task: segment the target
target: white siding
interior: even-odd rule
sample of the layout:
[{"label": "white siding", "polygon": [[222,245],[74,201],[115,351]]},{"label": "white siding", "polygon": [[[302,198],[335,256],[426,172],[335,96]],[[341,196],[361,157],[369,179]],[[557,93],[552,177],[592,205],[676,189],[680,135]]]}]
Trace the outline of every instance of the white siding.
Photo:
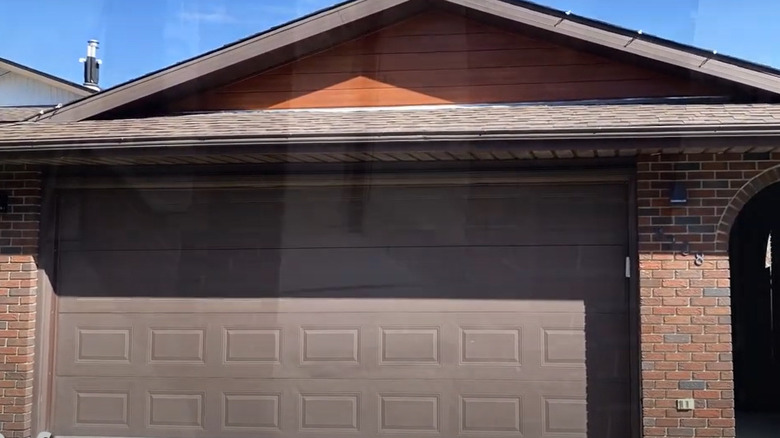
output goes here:
[{"label": "white siding", "polygon": [[76,94],[11,72],[0,69],[0,106],[25,106],[29,105],[38,106],[55,105],[59,103],[66,103],[81,97]]}]

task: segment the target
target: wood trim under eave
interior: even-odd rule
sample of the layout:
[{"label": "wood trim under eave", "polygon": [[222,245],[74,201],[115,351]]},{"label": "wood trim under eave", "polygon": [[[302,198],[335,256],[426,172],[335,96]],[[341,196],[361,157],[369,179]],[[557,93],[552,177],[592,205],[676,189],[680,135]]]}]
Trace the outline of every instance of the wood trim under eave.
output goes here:
[{"label": "wood trim under eave", "polygon": [[308,18],[257,36],[222,49],[193,59],[115,88],[103,91],[94,97],[75,102],[51,113],[48,118],[40,119],[55,122],[80,121],[181,84],[192,81],[211,73],[316,36],[383,12],[409,2],[411,0],[356,0],[341,6],[327,10]]}]

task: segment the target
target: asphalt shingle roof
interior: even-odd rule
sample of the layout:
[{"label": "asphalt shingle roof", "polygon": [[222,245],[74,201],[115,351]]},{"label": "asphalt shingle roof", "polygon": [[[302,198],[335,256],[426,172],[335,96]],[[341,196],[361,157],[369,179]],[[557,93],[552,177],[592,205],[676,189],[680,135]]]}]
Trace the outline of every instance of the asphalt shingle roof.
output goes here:
[{"label": "asphalt shingle roof", "polygon": [[46,107],[0,107],[0,123],[20,122],[37,114],[42,110],[48,109]]},{"label": "asphalt shingle roof", "polygon": [[592,133],[617,131],[629,133],[634,131],[668,129],[672,131],[696,128],[715,130],[780,128],[780,105],[764,104],[634,104],[628,105],[576,105],[486,106],[407,108],[361,110],[279,110],[211,113],[136,119],[108,120],[92,120],[62,123],[29,121],[0,127],[0,145],[34,146],[38,144],[114,141],[126,142],[173,139],[256,138],[261,139],[323,137],[351,137],[392,135],[396,137],[457,134],[479,135],[504,133],[522,135],[545,133],[587,132]]}]

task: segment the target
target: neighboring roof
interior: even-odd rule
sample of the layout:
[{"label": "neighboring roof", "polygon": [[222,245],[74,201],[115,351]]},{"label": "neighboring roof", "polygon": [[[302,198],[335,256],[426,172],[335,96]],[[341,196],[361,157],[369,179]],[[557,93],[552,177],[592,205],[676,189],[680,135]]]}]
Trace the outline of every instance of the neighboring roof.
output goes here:
[{"label": "neighboring roof", "polygon": [[7,70],[20,75],[34,79],[54,87],[71,92],[79,96],[84,97],[90,96],[96,93],[95,91],[83,86],[43,72],[14,62],[4,58],[0,58],[0,70]]},{"label": "neighboring roof", "polygon": [[351,0],[288,23],[104,91],[97,95],[73,102],[46,116],[53,121],[74,121],[88,119],[157,95],[174,96],[186,89],[190,92],[216,80],[218,73],[233,69],[234,78],[221,76],[219,81],[235,80],[255,69],[271,68],[301,56],[328,48],[376,28],[399,20],[432,5],[463,10],[471,14],[498,19],[559,37],[567,38],[643,59],[678,68],[778,96],[780,92],[780,71],[772,68],[680,44],[520,0]]},{"label": "neighboring roof", "polygon": [[24,122],[0,128],[0,151],[126,148],[166,146],[293,144],[308,144],[418,141],[572,139],[719,137],[780,135],[780,105],[762,104],[694,104],[688,105],[662,104],[600,105],[531,105],[447,106],[346,110],[274,110],[216,113],[136,119],[101,120],[61,123],[46,123]]},{"label": "neighboring roof", "polygon": [[6,123],[23,121],[41,113],[41,111],[45,111],[51,107],[29,106],[22,106],[20,107],[0,107],[0,123]]}]

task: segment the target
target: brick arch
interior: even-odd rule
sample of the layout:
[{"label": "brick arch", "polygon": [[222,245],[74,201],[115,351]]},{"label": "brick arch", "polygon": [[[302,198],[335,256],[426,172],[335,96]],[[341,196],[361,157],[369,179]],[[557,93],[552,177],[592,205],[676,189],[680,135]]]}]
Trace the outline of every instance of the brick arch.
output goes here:
[{"label": "brick arch", "polygon": [[728,205],[721,216],[717,230],[717,244],[718,248],[725,251],[728,247],[731,229],[743,207],[757,194],[765,188],[775,183],[780,182],[780,164],[764,171],[744,184],[731,199]]}]

